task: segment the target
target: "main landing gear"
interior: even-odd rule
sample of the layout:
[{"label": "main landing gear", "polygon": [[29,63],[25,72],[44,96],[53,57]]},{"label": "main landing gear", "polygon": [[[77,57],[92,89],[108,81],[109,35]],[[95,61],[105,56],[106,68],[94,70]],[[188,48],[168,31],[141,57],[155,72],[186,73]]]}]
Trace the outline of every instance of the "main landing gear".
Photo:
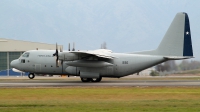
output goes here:
[{"label": "main landing gear", "polygon": [[98,77],[100,78],[81,78],[81,81],[84,82],[91,82],[89,81],[94,82],[100,82],[102,79],[102,77]]},{"label": "main landing gear", "polygon": [[35,74],[33,73],[29,73],[28,75],[29,79],[33,79],[35,76]]}]

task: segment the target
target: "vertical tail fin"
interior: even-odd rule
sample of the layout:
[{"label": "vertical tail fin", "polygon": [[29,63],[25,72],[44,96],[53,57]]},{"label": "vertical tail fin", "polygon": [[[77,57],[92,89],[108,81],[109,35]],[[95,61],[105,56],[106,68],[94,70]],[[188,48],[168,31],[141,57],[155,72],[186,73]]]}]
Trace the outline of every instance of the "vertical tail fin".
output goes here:
[{"label": "vertical tail fin", "polygon": [[170,56],[187,57],[193,57],[193,51],[192,46],[191,35],[189,19],[187,13],[183,12],[179,13],[177,13],[171,24],[166,33],[164,36],[164,37],[157,49],[152,51],[139,52],[138,54],[146,54],[153,55]]},{"label": "vertical tail fin", "polygon": [[158,54],[168,56],[193,56],[192,44],[191,40],[191,36],[189,20],[187,13],[177,13],[175,17],[167,31],[164,37],[156,51]]}]

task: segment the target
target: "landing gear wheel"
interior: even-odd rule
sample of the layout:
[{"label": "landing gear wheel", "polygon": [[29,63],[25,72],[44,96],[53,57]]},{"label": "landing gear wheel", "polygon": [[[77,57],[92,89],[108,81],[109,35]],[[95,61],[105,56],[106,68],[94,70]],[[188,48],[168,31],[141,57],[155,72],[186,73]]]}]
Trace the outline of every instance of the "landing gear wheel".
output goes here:
[{"label": "landing gear wheel", "polygon": [[81,81],[84,82],[88,82],[92,79],[88,78],[81,78]]},{"label": "landing gear wheel", "polygon": [[34,73],[29,73],[28,75],[29,79],[33,79],[35,77]]},{"label": "landing gear wheel", "polygon": [[100,78],[91,78],[91,82],[100,82],[102,79],[102,77],[98,77]]}]

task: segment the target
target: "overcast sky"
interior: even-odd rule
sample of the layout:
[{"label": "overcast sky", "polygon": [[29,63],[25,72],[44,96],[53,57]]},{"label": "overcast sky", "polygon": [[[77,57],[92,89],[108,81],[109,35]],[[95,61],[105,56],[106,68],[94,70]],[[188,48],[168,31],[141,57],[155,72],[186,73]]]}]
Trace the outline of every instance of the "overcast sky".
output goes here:
[{"label": "overcast sky", "polygon": [[115,52],[130,52],[156,49],[177,12],[187,12],[189,16],[191,28],[191,32],[195,59],[200,60],[200,55],[199,51],[200,45],[200,41],[199,37],[200,31],[200,0],[126,0],[0,0],[0,37],[3,38],[31,41],[38,42],[55,44],[56,42],[63,45],[66,50],[68,49],[68,43],[76,42],[76,49],[87,50],[99,49],[101,44],[106,41],[107,47]]}]

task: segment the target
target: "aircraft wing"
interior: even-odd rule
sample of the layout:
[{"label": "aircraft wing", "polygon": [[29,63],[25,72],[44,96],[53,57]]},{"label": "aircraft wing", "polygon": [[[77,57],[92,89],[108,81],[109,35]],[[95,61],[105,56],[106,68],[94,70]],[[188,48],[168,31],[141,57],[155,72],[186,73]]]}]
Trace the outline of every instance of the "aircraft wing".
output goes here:
[{"label": "aircraft wing", "polygon": [[103,49],[97,49],[99,50],[85,51],[73,51],[69,52],[72,53],[76,54],[80,56],[81,55],[91,55],[103,58],[110,59],[114,59],[114,57],[109,54],[109,53],[113,52],[111,50]]},{"label": "aircraft wing", "polygon": [[82,59],[94,56],[97,57],[108,59],[114,59],[115,57],[111,55],[112,50],[111,52],[111,50],[101,49],[97,49],[99,50],[85,51],[69,51],[59,52],[58,56],[60,60],[69,61],[79,60]]}]

